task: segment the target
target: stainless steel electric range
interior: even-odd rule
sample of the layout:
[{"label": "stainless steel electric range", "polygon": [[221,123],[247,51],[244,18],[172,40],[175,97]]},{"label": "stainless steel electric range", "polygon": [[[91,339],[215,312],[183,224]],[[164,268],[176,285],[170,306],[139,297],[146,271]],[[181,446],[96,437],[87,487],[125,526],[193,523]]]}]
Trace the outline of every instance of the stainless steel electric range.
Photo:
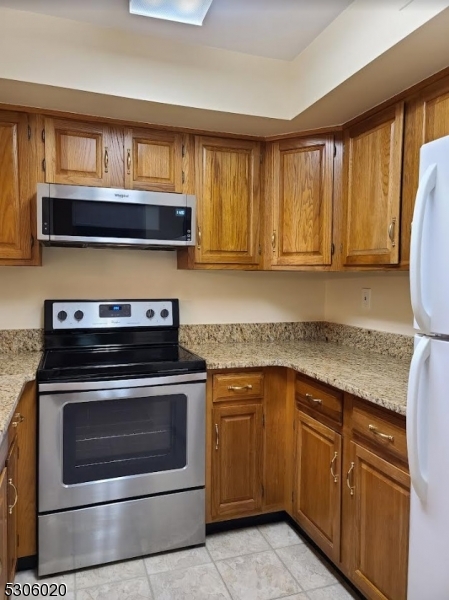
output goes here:
[{"label": "stainless steel electric range", "polygon": [[47,300],[44,307],[45,351],[38,370],[39,423],[38,468],[38,574],[43,575],[204,543],[205,539],[205,361],[178,344],[179,314],[178,300],[164,300],[71,301]]}]

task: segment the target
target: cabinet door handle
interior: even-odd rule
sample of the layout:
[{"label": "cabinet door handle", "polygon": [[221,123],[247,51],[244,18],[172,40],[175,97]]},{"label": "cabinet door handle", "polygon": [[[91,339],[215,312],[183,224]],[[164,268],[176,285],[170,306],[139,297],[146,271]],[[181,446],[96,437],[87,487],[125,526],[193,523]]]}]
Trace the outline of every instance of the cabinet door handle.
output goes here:
[{"label": "cabinet door handle", "polygon": [[314,403],[318,405],[320,405],[322,404],[322,400],[318,398],[314,398],[312,394],[308,393],[305,394],[305,395],[307,399]]},{"label": "cabinet door handle", "polygon": [[197,248],[200,249],[201,249],[201,242],[202,236],[201,229],[198,225],[198,237]]},{"label": "cabinet door handle", "polygon": [[105,173],[108,173],[109,155],[108,157],[108,147],[105,147],[104,158],[104,163]]},{"label": "cabinet door handle", "polygon": [[8,479],[8,483],[14,490],[15,494],[15,498],[13,504],[8,506],[9,514],[11,515],[15,506],[16,506],[18,499],[18,494],[17,489],[13,483],[12,478]]},{"label": "cabinet door handle", "polygon": [[215,446],[215,450],[218,450],[219,446],[219,433],[218,424],[215,424],[216,441]]},{"label": "cabinet door handle", "polygon": [[229,391],[233,391],[252,390],[253,388],[254,387],[250,384],[246,384],[248,385],[238,386],[228,386],[227,390],[228,389]]},{"label": "cabinet door handle", "polygon": [[368,429],[375,435],[376,435],[381,438],[390,442],[394,442],[394,436],[380,432],[374,425],[370,424],[369,423]]},{"label": "cabinet door handle", "polygon": [[131,150],[129,149],[127,149],[127,174],[130,174],[131,172]]},{"label": "cabinet door handle", "polygon": [[275,252],[276,246],[276,231],[273,231],[271,239],[272,244],[272,248],[273,252]]},{"label": "cabinet door handle", "polygon": [[332,476],[334,480],[334,484],[338,482],[338,475],[334,473],[333,468],[335,462],[338,456],[338,454],[339,453],[335,452],[331,462],[330,464],[330,468],[331,476]]},{"label": "cabinet door handle", "polygon": [[388,235],[393,247],[395,247],[396,244],[395,239],[395,231],[396,221],[396,217],[394,217],[391,222],[388,229]]},{"label": "cabinet door handle", "polygon": [[350,495],[353,496],[354,494],[355,486],[353,485],[351,485],[351,474],[353,473],[355,464],[356,463],[352,462],[351,463],[350,467],[347,473],[346,480],[347,487],[348,487],[350,491]]}]

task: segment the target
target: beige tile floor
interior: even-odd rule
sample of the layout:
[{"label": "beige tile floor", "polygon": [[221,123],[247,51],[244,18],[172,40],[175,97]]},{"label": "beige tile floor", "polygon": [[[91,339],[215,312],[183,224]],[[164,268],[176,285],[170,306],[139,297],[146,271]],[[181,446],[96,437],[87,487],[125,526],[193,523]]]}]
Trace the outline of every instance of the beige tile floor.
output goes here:
[{"label": "beige tile floor", "polygon": [[[343,586],[336,574],[299,536],[286,522],[214,534],[207,537],[206,546],[113,564],[47,579],[42,579],[38,582],[65,582],[68,590],[64,600],[279,600],[351,600],[358,597]],[[32,583],[37,581],[33,571],[23,571],[16,575],[16,583]]]}]

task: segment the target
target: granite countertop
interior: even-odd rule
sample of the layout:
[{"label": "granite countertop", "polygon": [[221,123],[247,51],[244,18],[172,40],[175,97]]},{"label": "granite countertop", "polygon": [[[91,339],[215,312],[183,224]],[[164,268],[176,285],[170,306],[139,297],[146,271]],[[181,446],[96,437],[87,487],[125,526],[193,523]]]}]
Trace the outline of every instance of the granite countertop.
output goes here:
[{"label": "granite countertop", "polygon": [[206,359],[207,369],[238,368],[274,366],[287,367],[314,378],[405,416],[408,378],[410,359],[398,358],[328,342],[296,340],[290,341],[251,343],[197,343],[186,346],[192,351]]},{"label": "granite countertop", "polygon": [[0,353],[0,443],[1,443],[15,410],[23,388],[26,382],[36,379],[36,372],[41,356],[41,352],[24,352],[22,353]]}]

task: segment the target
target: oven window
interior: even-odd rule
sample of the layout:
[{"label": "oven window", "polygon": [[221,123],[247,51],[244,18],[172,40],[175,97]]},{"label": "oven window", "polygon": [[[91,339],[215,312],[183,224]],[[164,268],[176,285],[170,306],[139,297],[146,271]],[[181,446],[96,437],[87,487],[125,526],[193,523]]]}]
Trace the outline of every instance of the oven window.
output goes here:
[{"label": "oven window", "polygon": [[187,398],[184,394],[169,395],[117,400],[110,400],[67,404],[63,410],[63,484],[73,484],[183,468],[186,464]]}]

